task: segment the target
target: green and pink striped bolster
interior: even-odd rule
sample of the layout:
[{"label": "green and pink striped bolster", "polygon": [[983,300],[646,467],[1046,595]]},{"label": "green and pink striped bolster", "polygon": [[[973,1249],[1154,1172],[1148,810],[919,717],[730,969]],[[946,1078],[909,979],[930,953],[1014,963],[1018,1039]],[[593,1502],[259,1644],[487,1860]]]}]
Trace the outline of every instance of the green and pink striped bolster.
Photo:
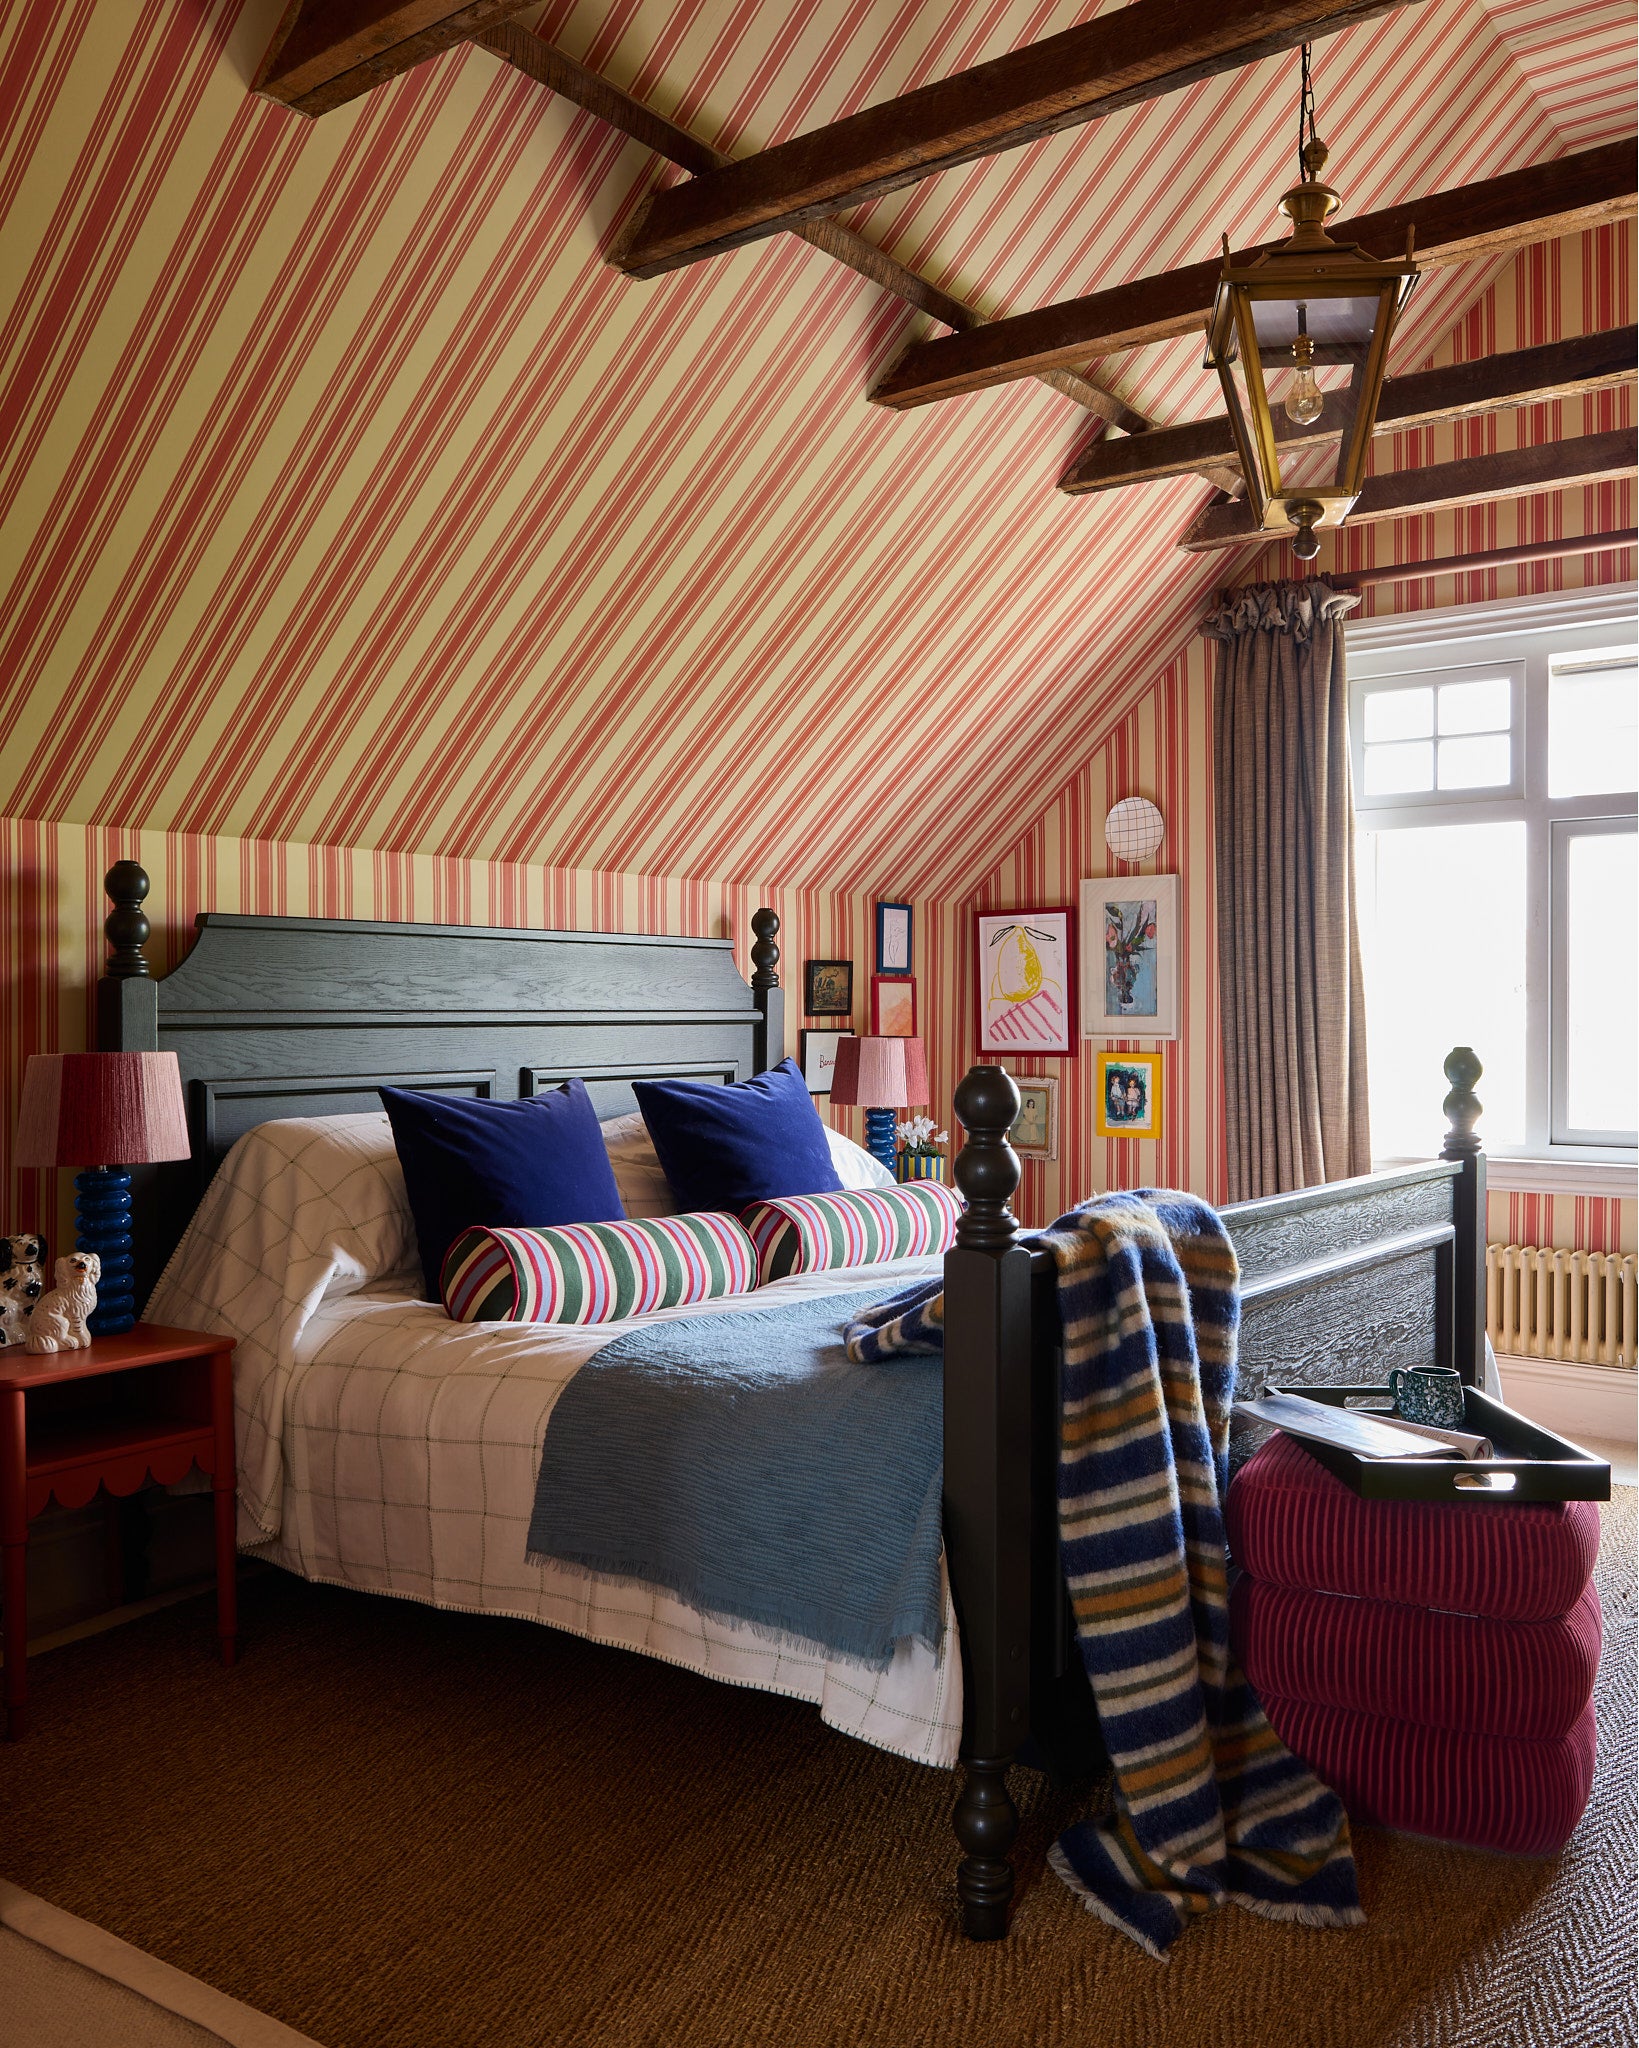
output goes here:
[{"label": "green and pink striped bolster", "polygon": [[756,1252],[746,1231],[730,1213],[700,1213],[659,1218],[532,1229],[474,1226],[452,1243],[441,1270],[441,1293],[452,1320],[595,1324],[750,1291],[757,1285]]},{"label": "green and pink striped bolster", "polygon": [[868,1265],[912,1256],[942,1254],[954,1243],[956,1224],[964,1206],[958,1193],[939,1182],[925,1181],[884,1188],[776,1198],[747,1206],[740,1217],[756,1248],[758,1285],[795,1274]]}]

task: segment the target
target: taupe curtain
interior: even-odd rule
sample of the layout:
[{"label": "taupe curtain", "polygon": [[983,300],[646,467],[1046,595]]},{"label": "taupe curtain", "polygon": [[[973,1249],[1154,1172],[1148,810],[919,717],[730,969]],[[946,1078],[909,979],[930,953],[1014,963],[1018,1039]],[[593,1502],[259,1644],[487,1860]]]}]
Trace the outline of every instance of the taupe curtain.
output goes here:
[{"label": "taupe curtain", "polygon": [[1229,593],[1203,629],[1218,645],[1214,767],[1218,926],[1230,1200],[1252,1199],[1371,1170],[1363,990],[1355,901],[1354,842],[1343,616],[1358,600],[1318,580],[1255,586]]}]

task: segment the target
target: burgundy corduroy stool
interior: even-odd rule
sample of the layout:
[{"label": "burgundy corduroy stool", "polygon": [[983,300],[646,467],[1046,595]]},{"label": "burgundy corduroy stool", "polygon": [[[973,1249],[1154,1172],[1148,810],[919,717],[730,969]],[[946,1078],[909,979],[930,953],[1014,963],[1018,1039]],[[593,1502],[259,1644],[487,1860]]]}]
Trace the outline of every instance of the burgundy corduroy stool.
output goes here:
[{"label": "burgundy corduroy stool", "polygon": [[1593,1687],[1601,1646],[1601,1612],[1591,1576],[1600,1534],[1597,1504],[1396,1503],[1364,1501],[1293,1440],[1277,1433],[1237,1474],[1226,1503],[1230,1553],[1242,1571],[1230,1604],[1235,1653],[1277,1732],[1340,1796],[1355,1819],[1481,1848],[1542,1856],[1562,1848],[1586,1805],[1594,1763]]}]

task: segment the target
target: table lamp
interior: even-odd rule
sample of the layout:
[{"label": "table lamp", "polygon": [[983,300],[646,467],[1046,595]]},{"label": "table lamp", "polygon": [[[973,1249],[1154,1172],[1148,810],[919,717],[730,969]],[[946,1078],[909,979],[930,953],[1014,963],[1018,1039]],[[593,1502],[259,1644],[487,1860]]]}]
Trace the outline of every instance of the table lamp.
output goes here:
[{"label": "table lamp", "polygon": [[892,1173],[895,1165],[894,1112],[926,1104],[929,1096],[925,1050],[920,1037],[852,1036],[839,1039],[830,1093],[832,1102],[866,1107],[866,1148]]},{"label": "table lamp", "polygon": [[97,1253],[102,1263],[97,1307],[87,1324],[93,1336],[131,1329],[135,1319],[129,1166],[186,1158],[190,1149],[178,1063],[174,1051],[32,1054],[25,1070],[14,1157],[18,1167],[76,1167],[77,1250]]}]

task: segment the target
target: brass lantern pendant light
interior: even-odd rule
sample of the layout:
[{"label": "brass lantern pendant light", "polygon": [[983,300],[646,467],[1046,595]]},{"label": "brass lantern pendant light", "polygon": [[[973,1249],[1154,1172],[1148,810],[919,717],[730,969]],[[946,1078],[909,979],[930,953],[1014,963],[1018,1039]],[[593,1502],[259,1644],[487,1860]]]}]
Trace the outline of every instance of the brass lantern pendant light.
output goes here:
[{"label": "brass lantern pendant light", "polygon": [[[1279,203],[1294,225],[1287,241],[1239,265],[1230,255],[1227,234],[1203,367],[1215,368],[1222,385],[1249,503],[1263,529],[1290,533],[1295,554],[1307,562],[1319,552],[1317,529],[1344,523],[1364,481],[1391,336],[1418,276],[1408,228],[1405,258],[1380,262],[1355,244],[1332,242],[1323,223],[1340,206],[1339,194],[1321,180],[1330,153],[1315,134],[1309,46],[1303,46],[1298,150],[1302,179]],[[1331,439],[1338,444],[1332,475],[1325,482],[1319,451]]]}]

